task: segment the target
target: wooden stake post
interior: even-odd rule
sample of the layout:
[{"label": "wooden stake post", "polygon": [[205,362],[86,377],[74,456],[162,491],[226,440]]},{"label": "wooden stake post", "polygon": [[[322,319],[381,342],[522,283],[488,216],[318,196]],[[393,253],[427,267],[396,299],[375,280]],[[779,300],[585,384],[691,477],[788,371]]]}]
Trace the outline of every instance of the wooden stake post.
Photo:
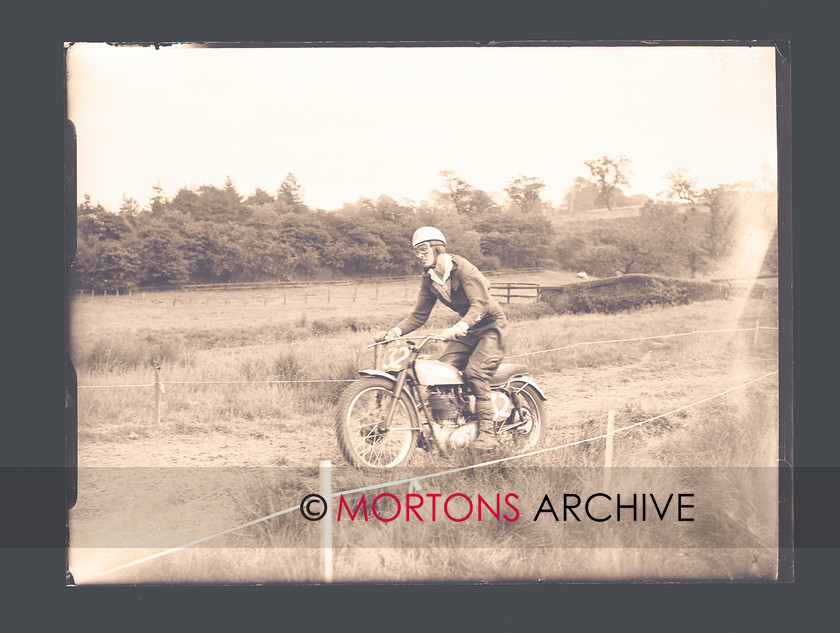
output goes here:
[{"label": "wooden stake post", "polygon": [[163,399],[164,387],[161,380],[161,367],[155,366],[155,421],[159,425],[162,419]]}]

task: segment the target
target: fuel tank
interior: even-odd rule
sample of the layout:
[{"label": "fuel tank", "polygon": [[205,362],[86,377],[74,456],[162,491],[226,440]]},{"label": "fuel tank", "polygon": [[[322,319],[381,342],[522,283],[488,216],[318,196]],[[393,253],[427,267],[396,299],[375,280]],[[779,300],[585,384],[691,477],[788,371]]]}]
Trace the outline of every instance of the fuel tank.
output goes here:
[{"label": "fuel tank", "polygon": [[418,359],[415,363],[415,370],[419,381],[421,385],[429,386],[434,385],[447,385],[464,384],[463,378],[460,372],[453,366],[449,364],[434,360],[424,359]]}]

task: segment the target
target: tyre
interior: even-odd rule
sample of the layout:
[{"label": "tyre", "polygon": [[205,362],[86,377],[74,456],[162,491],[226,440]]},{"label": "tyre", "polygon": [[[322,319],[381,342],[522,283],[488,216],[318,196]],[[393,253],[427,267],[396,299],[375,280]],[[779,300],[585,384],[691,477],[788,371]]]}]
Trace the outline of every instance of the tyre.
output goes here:
[{"label": "tyre", "polygon": [[391,468],[406,463],[417,440],[418,417],[411,400],[405,392],[400,395],[391,424],[387,431],[381,432],[377,427],[385,421],[395,383],[383,378],[373,377],[360,380],[354,383],[340,396],[336,418],[336,432],[339,446],[342,453],[349,463],[357,467]]},{"label": "tyre", "polygon": [[527,385],[515,393],[515,401],[521,417],[517,416],[515,412],[506,420],[500,423],[496,431],[497,438],[502,445],[518,453],[526,452],[538,448],[544,440],[546,420],[544,404],[542,399],[533,387]]}]

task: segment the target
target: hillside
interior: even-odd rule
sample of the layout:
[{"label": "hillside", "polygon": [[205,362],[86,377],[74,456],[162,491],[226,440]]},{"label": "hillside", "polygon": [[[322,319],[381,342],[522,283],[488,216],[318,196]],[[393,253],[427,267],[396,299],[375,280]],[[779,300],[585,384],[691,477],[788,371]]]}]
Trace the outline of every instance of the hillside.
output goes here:
[{"label": "hillside", "polygon": [[[557,227],[577,223],[586,223],[599,220],[614,220],[623,218],[638,217],[639,212],[643,205],[638,205],[615,207],[608,209],[606,207],[588,210],[569,212],[562,210],[552,215],[548,218],[553,227]],[[698,204],[681,204],[675,205],[679,212],[683,212],[692,207],[701,212],[709,212],[708,205],[696,203]]]}]

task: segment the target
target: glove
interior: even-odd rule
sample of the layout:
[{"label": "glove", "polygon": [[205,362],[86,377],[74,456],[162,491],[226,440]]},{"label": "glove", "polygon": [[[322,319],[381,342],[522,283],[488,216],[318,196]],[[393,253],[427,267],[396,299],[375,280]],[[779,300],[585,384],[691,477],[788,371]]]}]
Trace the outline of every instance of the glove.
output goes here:
[{"label": "glove", "polygon": [[465,323],[461,322],[457,322],[454,326],[445,329],[440,332],[440,334],[445,340],[450,341],[454,341],[456,337],[465,335],[467,333],[468,327]]},{"label": "glove", "polygon": [[400,334],[395,327],[391,329],[386,331],[382,331],[377,333],[374,338],[376,342],[381,342],[392,339],[397,338]]}]

